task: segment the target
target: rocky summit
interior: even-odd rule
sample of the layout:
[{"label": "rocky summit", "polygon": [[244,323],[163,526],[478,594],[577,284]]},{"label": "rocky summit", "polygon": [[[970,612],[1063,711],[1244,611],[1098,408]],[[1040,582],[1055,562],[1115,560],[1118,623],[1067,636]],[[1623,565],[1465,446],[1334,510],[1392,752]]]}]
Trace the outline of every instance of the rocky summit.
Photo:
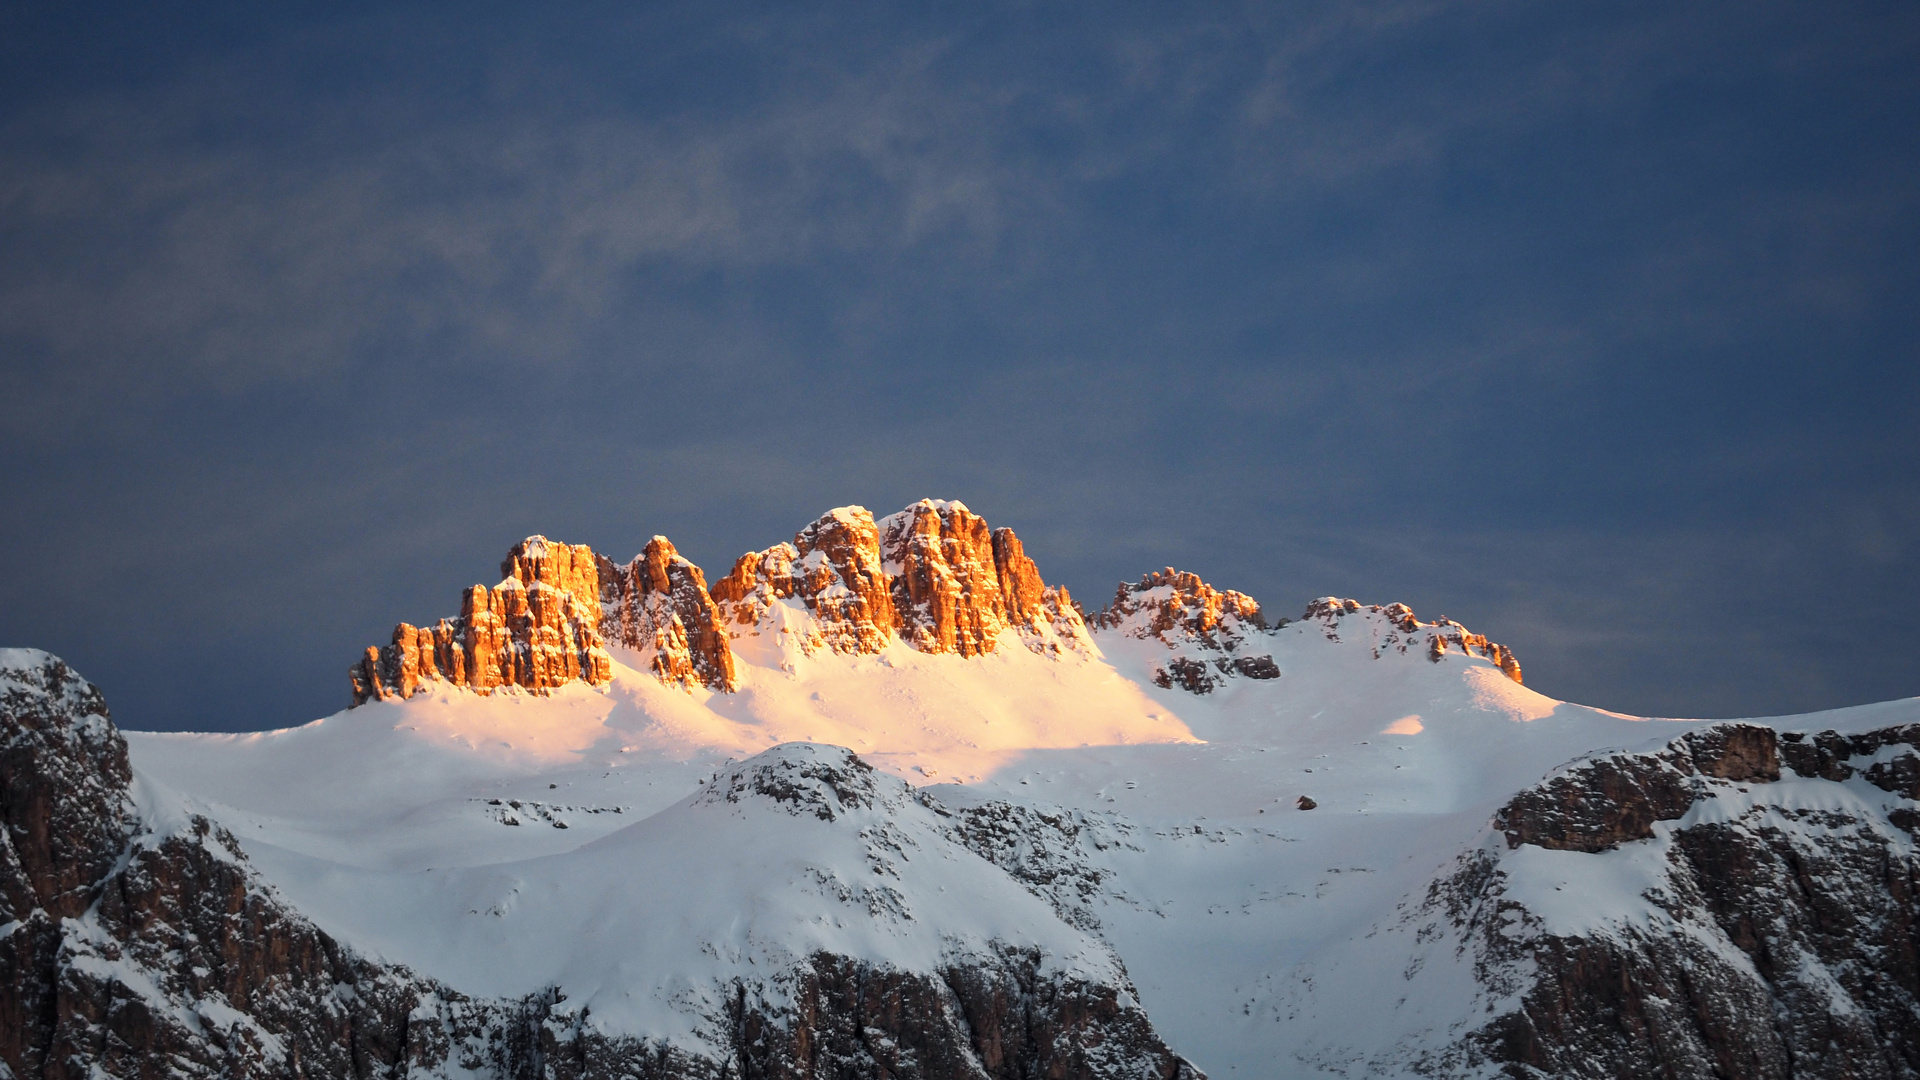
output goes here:
[{"label": "rocky summit", "polygon": [[1044,577],[1018,537],[953,501],[925,500],[879,519],[859,506],[830,510],[786,541],[742,556],[715,581],[658,535],[626,562],[536,535],[509,549],[496,584],[467,587],[455,615],[397,630],[352,665],[352,707],[294,728],[237,735],[122,731],[97,688],[45,652],[0,649],[0,1080],[85,1077],[484,1080],[1197,1080],[1202,1077],[1920,1078],[1920,698],[1809,715],[1723,721],[1642,718],[1555,699],[1526,684],[1513,650],[1451,620],[1329,595],[1283,610],[1172,567],[1147,572],[1090,615]]}]

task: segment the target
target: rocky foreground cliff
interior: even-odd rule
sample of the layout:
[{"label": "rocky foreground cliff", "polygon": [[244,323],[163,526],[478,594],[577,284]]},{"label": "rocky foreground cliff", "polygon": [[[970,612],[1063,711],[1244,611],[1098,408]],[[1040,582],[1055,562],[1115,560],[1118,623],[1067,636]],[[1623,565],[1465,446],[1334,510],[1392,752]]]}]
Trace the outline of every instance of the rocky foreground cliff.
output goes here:
[{"label": "rocky foreground cliff", "polygon": [[[358,954],[294,910],[254,869],[230,832],[131,774],[126,747],[98,691],[57,659],[24,649],[0,653],[0,1078],[479,1077],[554,1080],[884,1077],[1199,1080],[1199,1074],[1160,1042],[1114,961],[1115,982],[1089,981],[1031,945],[953,951],[933,970],[910,970],[817,950],[777,970],[714,987],[694,1035],[667,1039],[607,1029],[557,985],[517,999],[474,998],[401,967]],[[801,748],[716,775],[701,800],[724,811],[783,815],[829,828],[885,806],[934,819],[899,782],[879,777],[846,751]],[[983,874],[1000,872],[961,848]]]},{"label": "rocky foreground cliff", "polygon": [[1750,724],[1725,724],[1684,736],[1656,754],[1610,754],[1578,763],[1513,798],[1495,815],[1489,844],[1462,857],[1456,873],[1435,882],[1410,925],[1421,943],[1406,977],[1411,984],[1426,956],[1469,958],[1478,988],[1471,1010],[1490,1014],[1457,1044],[1410,1059],[1422,1070],[1442,1076],[1490,1071],[1513,1077],[1812,1078],[1912,1078],[1920,1069],[1920,724],[1852,734],[1787,732]]}]

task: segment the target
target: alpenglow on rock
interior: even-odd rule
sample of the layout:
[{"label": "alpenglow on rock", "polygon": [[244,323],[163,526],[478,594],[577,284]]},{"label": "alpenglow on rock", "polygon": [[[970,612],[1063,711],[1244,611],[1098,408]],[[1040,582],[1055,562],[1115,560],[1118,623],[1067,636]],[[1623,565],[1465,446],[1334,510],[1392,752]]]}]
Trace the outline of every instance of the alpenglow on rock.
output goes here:
[{"label": "alpenglow on rock", "polygon": [[1169,568],[1144,576],[1137,584],[1120,586],[1111,605],[1093,617],[1094,626],[1133,638],[1158,640],[1175,653],[1153,673],[1153,682],[1164,688],[1179,687],[1195,694],[1207,694],[1235,674],[1257,679],[1279,678],[1280,673],[1268,650],[1261,647],[1268,624],[1254,598],[1232,590],[1217,590],[1195,575]]},{"label": "alpenglow on rock", "polygon": [[[859,654],[880,652],[898,639],[925,653],[979,656],[999,649],[1003,632],[1013,629],[1027,648],[1043,653],[1084,646],[1087,627],[1065,588],[1048,588],[1011,528],[990,529],[985,520],[957,501],[924,500],[878,521],[862,506],[835,508],[800,532],[791,543],[744,555],[714,590],[735,635],[796,633],[804,650]],[[779,607],[786,600],[797,600],[811,618],[793,623]]]},{"label": "alpenglow on rock", "polygon": [[970,657],[994,652],[1010,630],[1032,651],[1044,654],[1087,647],[1087,627],[1066,589],[1047,586],[1011,528],[993,529],[958,501],[924,500],[878,521],[862,506],[836,508],[802,530],[793,541],[741,556],[730,574],[708,589],[703,572],[658,535],[629,564],[617,564],[588,548],[530,537],[509,551],[499,585],[469,587],[459,616],[426,628],[400,623],[389,646],[369,648],[352,670],[353,702],[411,697],[437,681],[486,693],[505,686],[540,693],[576,680],[601,685],[612,675],[608,643],[634,650],[662,681],[728,692],[737,684],[730,638],[764,633],[796,635],[803,650],[875,654],[899,640],[922,652]]},{"label": "alpenglow on rock", "polygon": [[[1013,529],[994,528],[960,502],[926,499],[880,519],[859,505],[831,509],[785,543],[741,555],[727,575],[713,584],[663,536],[654,536],[636,558],[621,565],[587,547],[528,537],[507,554],[498,585],[467,588],[459,615],[426,628],[401,623],[387,646],[369,647],[351,669],[353,704],[407,698],[447,684],[485,694],[504,688],[540,694],[575,681],[602,687],[612,678],[612,647],[633,652],[625,661],[671,685],[729,693],[740,686],[734,641],[760,637],[796,647],[800,654],[873,655],[901,643],[922,653],[973,658],[992,654],[1014,641],[1039,656],[1095,653],[1095,633],[1160,642],[1169,650],[1151,677],[1156,686],[1204,695],[1236,679],[1279,679],[1269,635],[1289,622],[1270,623],[1252,596],[1214,588],[1196,575],[1167,568],[1120,587],[1109,607],[1088,619],[1064,587],[1047,585]],[[1402,604],[1362,608],[1356,601],[1325,598],[1311,603],[1304,618],[1320,622],[1331,640],[1340,640],[1340,621],[1357,613],[1368,621],[1375,654],[1417,648],[1437,663],[1451,650],[1487,658],[1518,683],[1521,670],[1511,651],[1450,621],[1423,624]]]}]

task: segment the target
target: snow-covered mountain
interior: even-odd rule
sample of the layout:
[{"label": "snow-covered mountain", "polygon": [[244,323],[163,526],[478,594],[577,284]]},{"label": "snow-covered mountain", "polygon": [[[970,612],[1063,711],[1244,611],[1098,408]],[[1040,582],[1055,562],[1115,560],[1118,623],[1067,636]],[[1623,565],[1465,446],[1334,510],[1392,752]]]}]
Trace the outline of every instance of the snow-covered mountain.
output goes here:
[{"label": "snow-covered mountain", "polygon": [[468,588],[459,615],[396,633],[353,665],[353,708],[296,729],[227,736],[114,732],[92,690],[43,653],[6,653],[3,776],[8,839],[0,1016],[24,1018],[0,1054],[14,1075],[173,1075],[1165,1077],[1474,1075],[1918,1076],[1920,700],[1735,724],[1636,718],[1549,699],[1525,687],[1513,652],[1450,621],[1424,622],[1405,607],[1320,598],[1292,620],[1172,568],[1148,574],[1091,615],[1044,580],[1015,537],[954,502],[927,501],[877,520],[858,506],[833,510],[785,543],[744,556],[715,584],[658,536],[630,563],[536,537],[513,547],[497,585]]}]

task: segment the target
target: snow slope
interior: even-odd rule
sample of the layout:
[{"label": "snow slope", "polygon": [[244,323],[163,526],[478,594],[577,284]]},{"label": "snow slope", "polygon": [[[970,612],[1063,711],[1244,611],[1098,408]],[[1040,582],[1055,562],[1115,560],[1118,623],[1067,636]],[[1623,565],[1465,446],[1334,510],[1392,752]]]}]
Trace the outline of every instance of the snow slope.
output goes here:
[{"label": "snow slope", "polygon": [[[506,994],[557,983],[585,994],[601,1024],[696,1038],[704,986],[819,945],[924,970],[943,948],[977,949],[996,939],[1029,942],[1061,966],[1131,981],[1167,1043],[1216,1077],[1338,1074],[1343,1050],[1450,1029],[1448,986],[1403,1010],[1389,1032],[1364,1007],[1371,989],[1399,982],[1407,943],[1381,931],[1464,851],[1483,841],[1492,809],[1559,766],[1599,750],[1654,748],[1701,722],[1634,718],[1553,700],[1517,684],[1485,657],[1404,649],[1385,615],[1363,610],[1332,622],[1310,620],[1256,633],[1279,678],[1232,678],[1204,697],[1153,685],[1164,642],[1101,632],[1093,648],[1047,657],[1017,646],[974,658],[919,653],[901,644],[869,657],[797,650],[772,636],[736,640],[741,690],[729,695],[664,686],[620,653],[605,691],[574,684],[546,697],[454,691],[364,706],[296,729],[243,736],[128,733],[135,769],[229,826],[277,888],[330,932],[473,993]],[[918,786],[953,818],[891,786],[852,830],[803,816],[739,812],[720,795],[740,776],[734,762],[778,747],[755,765],[801,761],[793,741],[837,745]],[[961,856],[943,830],[1000,802],[1036,809],[1053,839],[1017,841],[995,857],[1014,879]],[[1801,729],[1857,730],[1920,719],[1920,700],[1763,722]],[[1012,881],[1042,863],[1028,878],[1068,920]]]}]

